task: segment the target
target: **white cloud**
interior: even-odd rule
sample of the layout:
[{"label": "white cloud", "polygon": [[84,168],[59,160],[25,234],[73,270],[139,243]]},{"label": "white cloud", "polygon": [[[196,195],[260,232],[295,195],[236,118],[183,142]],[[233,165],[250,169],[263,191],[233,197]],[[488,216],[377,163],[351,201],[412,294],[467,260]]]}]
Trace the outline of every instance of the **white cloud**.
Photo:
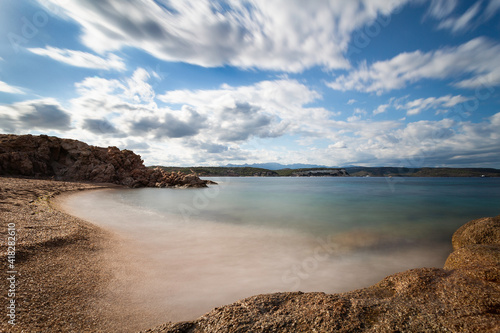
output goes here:
[{"label": "white cloud", "polygon": [[427,14],[437,19],[442,19],[446,17],[451,14],[456,7],[458,2],[456,1],[458,0],[432,0],[428,10]]},{"label": "white cloud", "polygon": [[500,83],[500,67],[496,65],[500,62],[500,45],[492,42],[485,38],[479,37],[457,47],[449,47],[425,53],[418,51],[407,53],[402,53],[389,60],[376,62],[369,66],[365,63],[361,64],[356,70],[352,70],[348,75],[341,75],[332,82],[326,83],[330,88],[341,91],[354,90],[365,92],[376,92],[378,95],[391,90],[404,88],[407,84],[419,81],[423,79],[442,79],[459,78],[453,85],[463,88],[472,88],[496,86]]},{"label": "white cloud", "polygon": [[[131,142],[150,144],[140,152],[149,164],[159,159],[152,154],[163,145],[169,154],[161,154],[164,164],[167,157],[176,163],[194,163],[202,158],[207,162],[228,161],[247,158],[250,152],[241,148],[256,140],[267,140],[286,135],[295,135],[311,144],[318,138],[335,138],[335,133],[328,126],[343,126],[332,119],[337,113],[321,108],[303,106],[322,97],[318,93],[295,80],[286,79],[271,81],[262,81],[248,86],[234,87],[226,85],[214,90],[182,90],[168,91],[158,97],[148,81],[152,74],[139,67],[130,78],[115,80],[96,77],[87,78],[75,85],[80,96],[70,101],[74,128],[71,135],[93,142],[99,139],[99,144],[127,145]],[[175,104],[175,108],[156,105],[157,99],[169,104]]]},{"label": "white cloud", "polygon": [[[323,108],[308,108],[303,106],[321,97],[318,93],[301,84],[295,80],[262,81],[250,86],[234,87],[223,85],[220,89],[210,90],[183,90],[169,91],[157,98],[167,103],[188,105],[208,117],[208,121],[213,129],[212,138],[217,138],[223,142],[233,138],[248,138],[252,134],[261,137],[272,137],[279,136],[285,133],[308,133],[314,136],[322,136],[325,132],[325,127],[330,122],[329,118],[335,114]],[[263,126],[257,130],[258,125]]]},{"label": "white cloud", "polygon": [[330,69],[346,68],[350,65],[343,55],[350,42],[352,32],[373,21],[379,15],[388,15],[409,0],[310,1],[299,1],[279,0],[275,1],[259,0],[236,2],[199,0],[194,2],[180,1],[155,1],[151,0],[131,1],[108,0],[96,1],[66,1],[60,5],[58,0],[39,0],[48,10],[77,22],[82,28],[81,40],[86,46],[99,53],[113,51],[128,47],[139,48],[162,60],[185,62],[207,67],[231,65],[243,68],[254,68],[298,72],[314,66],[320,66]]},{"label": "white cloud", "polygon": [[[302,162],[329,165],[344,165],[348,164],[424,166],[435,165],[473,165],[479,161],[486,163],[498,163],[498,145],[500,141],[500,112],[480,123],[460,122],[448,119],[437,121],[419,121],[406,124],[401,121],[365,121],[360,118],[368,112],[356,108],[350,121],[334,120],[332,111],[305,106],[321,97],[317,92],[294,80],[263,81],[252,85],[239,87],[226,86],[212,90],[186,90],[168,91],[159,97],[166,103],[181,104],[177,109],[157,106],[148,86],[149,73],[139,68],[131,77],[120,80],[108,80],[100,78],[87,78],[78,84],[79,97],[70,101],[70,106],[64,108],[54,99],[33,100],[0,107],[0,126],[3,132],[22,133],[39,131],[59,133],[97,145],[115,145],[121,148],[130,148],[141,154],[148,164],[191,165],[220,165],[232,162],[237,163],[267,161],[278,161],[283,163]],[[442,97],[411,100],[390,100],[385,106],[412,108],[451,107],[466,97],[447,95]],[[281,136],[295,136],[298,142],[287,142],[287,147],[280,147]],[[128,93],[130,80],[143,87],[133,94]],[[326,148],[310,145],[313,139],[322,139]]]},{"label": "white cloud", "polygon": [[489,19],[495,15],[500,9],[500,0],[490,0],[486,9],[485,10],[486,19]]},{"label": "white cloud", "polygon": [[457,18],[448,18],[440,23],[438,26],[438,29],[449,29],[455,33],[467,29],[472,25],[472,21],[478,14],[481,8],[482,2],[477,2],[469,8],[464,14]]},{"label": "white cloud", "polygon": [[[358,122],[359,129],[353,135],[344,137],[342,144],[334,144],[325,149],[313,152],[317,155],[334,156],[338,165],[342,165],[356,163],[370,166],[381,165],[387,165],[411,167],[417,167],[441,165],[450,166],[474,166],[497,165],[499,161],[498,152],[498,145],[500,141],[500,112],[480,123],[462,122],[458,123],[448,119],[437,121],[425,121],[411,122],[404,126],[395,124],[384,124],[380,122],[372,122],[370,127]],[[321,159],[318,163],[328,163]],[[337,149],[346,146],[350,149]]]},{"label": "white cloud", "polygon": [[471,97],[467,97],[460,95],[453,95],[449,94],[441,97],[434,97],[420,98],[408,101],[409,95],[397,99],[393,97],[385,104],[379,105],[372,113],[375,115],[386,112],[389,107],[397,110],[405,110],[407,116],[417,115],[426,110],[435,110],[435,114],[444,114],[457,105],[468,101],[472,99]]},{"label": "white cloud", "polygon": [[465,102],[471,99],[460,95],[453,96],[451,95],[447,95],[438,98],[434,97],[415,99],[417,100],[410,101],[402,105],[397,105],[396,108],[401,109],[407,110],[407,115],[415,115],[421,113],[421,111],[433,108],[434,109],[444,108],[448,109],[453,107],[456,105]]},{"label": "white cloud", "polygon": [[349,105],[351,105],[357,102],[355,99],[348,99],[350,100],[346,103]]},{"label": "white cloud", "polygon": [[380,105],[376,108],[378,109],[373,110],[373,115],[375,115],[380,114],[386,112],[387,108],[391,105],[389,104],[382,104],[384,105]]},{"label": "white cloud", "polygon": [[329,149],[335,148],[333,149],[343,149],[347,148],[347,147],[344,141],[339,141],[333,144],[328,146]]},{"label": "white cloud", "polygon": [[25,94],[25,92],[20,88],[12,86],[2,81],[0,81],[0,92],[8,93],[13,94]]},{"label": "white cloud", "polygon": [[29,51],[35,54],[49,57],[57,61],[78,67],[98,69],[109,70],[116,70],[121,71],[127,69],[123,59],[113,54],[107,54],[107,59],[90,53],[79,51],[49,47],[44,48],[28,48]]},{"label": "white cloud", "polygon": [[[451,16],[458,4],[458,0],[432,0],[425,16],[430,16],[439,21],[437,28],[440,29],[449,29],[452,33],[467,32],[481,24],[486,22],[496,15],[496,14],[500,9],[500,0],[481,0],[474,3],[462,14],[458,16]],[[488,4],[484,5],[485,1]]]},{"label": "white cloud", "polygon": [[124,91],[124,95],[129,99],[133,100],[138,103],[152,103],[155,97],[155,93],[152,87],[146,82],[150,79],[150,75],[145,69],[139,68],[133,74],[131,78],[126,80],[127,82],[127,87]]}]

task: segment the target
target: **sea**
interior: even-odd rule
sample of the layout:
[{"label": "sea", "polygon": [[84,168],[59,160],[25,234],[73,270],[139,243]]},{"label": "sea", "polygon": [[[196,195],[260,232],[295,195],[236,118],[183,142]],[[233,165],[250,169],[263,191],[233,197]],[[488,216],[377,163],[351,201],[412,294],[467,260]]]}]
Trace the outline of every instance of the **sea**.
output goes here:
[{"label": "sea", "polygon": [[66,210],[111,232],[116,238],[121,250],[113,252],[111,269],[120,292],[111,292],[108,301],[142,304],[149,312],[158,311],[158,321],[193,319],[212,309],[256,294],[294,291],[336,293],[366,287],[379,282],[388,275],[420,267],[442,267],[451,250],[451,238],[456,229],[471,220],[500,214],[500,178],[439,178],[313,177],[229,177],[209,179],[219,183],[202,189],[147,188],[88,191],[66,197],[62,203]]}]

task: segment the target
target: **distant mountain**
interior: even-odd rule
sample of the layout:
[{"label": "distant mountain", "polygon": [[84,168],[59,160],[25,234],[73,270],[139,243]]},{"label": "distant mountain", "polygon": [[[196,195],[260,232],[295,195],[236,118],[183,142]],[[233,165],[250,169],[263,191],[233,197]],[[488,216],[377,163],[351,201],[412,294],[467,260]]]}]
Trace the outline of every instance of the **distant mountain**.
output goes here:
[{"label": "distant mountain", "polygon": [[279,163],[255,163],[253,164],[245,164],[241,165],[231,164],[226,165],[225,167],[246,167],[261,168],[270,170],[293,169],[317,168],[329,168],[323,165],[305,164],[300,164],[300,163],[284,165]]}]

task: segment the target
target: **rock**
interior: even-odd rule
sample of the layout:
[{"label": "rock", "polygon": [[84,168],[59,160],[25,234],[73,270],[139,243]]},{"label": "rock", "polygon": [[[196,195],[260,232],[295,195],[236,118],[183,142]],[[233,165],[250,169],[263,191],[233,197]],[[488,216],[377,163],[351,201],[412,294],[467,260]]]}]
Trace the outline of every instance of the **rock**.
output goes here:
[{"label": "rock", "polygon": [[478,244],[474,244],[455,250],[447,259],[444,268],[449,270],[458,269],[471,276],[478,279],[500,282],[500,270],[497,268],[500,267],[500,247],[496,246]]},{"label": "rock", "polygon": [[206,187],[209,181],[202,180],[194,174],[188,175],[180,173],[173,175],[158,168],[154,169],[149,169],[145,167],[141,158],[130,150],[121,150],[116,147],[103,148],[91,146],[77,140],[65,139],[43,135],[38,136],[26,135],[8,135],[0,134],[0,175],[14,175],[43,178],[50,178],[68,181],[86,181],[104,183],[113,183],[133,187]]},{"label": "rock", "polygon": [[371,287],[339,294],[289,292],[254,296],[216,309],[193,321],[177,323],[168,323],[146,331],[155,333],[250,332],[500,332],[500,233],[499,216],[472,221],[459,228],[453,237],[454,251],[447,259],[445,269],[433,268],[425,268],[413,269],[389,276]]},{"label": "rock", "polygon": [[468,223],[458,229],[454,234],[452,238],[452,243],[454,250],[456,250],[465,246],[475,244],[483,244],[500,245],[500,216],[495,217],[490,217],[482,218],[468,222]]},{"label": "rock", "polygon": [[458,269],[468,275],[479,279],[500,282],[500,271],[498,268],[500,265],[500,216],[495,217],[487,217],[471,221],[459,228],[454,234],[452,238],[453,247],[455,251],[448,257],[445,265],[445,269]]}]

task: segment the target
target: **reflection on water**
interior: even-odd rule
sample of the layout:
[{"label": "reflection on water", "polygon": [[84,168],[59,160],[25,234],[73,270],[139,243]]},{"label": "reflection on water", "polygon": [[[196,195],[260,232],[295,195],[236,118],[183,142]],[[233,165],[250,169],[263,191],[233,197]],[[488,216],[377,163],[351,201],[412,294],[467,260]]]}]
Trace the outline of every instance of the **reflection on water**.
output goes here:
[{"label": "reflection on water", "polygon": [[321,291],[329,293],[346,291],[371,285],[389,274],[415,267],[442,267],[450,249],[450,234],[460,225],[468,221],[467,214],[473,215],[483,208],[473,205],[463,205],[464,192],[468,192],[467,201],[475,201],[469,189],[442,182],[429,191],[429,183],[406,184],[395,194],[382,178],[367,185],[358,180],[300,179],[236,179],[222,182],[217,189],[182,190],[162,189],[114,190],[86,192],[65,198],[64,204],[73,214],[113,231],[121,237],[121,249],[110,257],[117,276],[109,302],[126,302],[129,308],[135,303],[154,315],[156,323],[193,319],[215,307],[257,294],[284,291]]}]

